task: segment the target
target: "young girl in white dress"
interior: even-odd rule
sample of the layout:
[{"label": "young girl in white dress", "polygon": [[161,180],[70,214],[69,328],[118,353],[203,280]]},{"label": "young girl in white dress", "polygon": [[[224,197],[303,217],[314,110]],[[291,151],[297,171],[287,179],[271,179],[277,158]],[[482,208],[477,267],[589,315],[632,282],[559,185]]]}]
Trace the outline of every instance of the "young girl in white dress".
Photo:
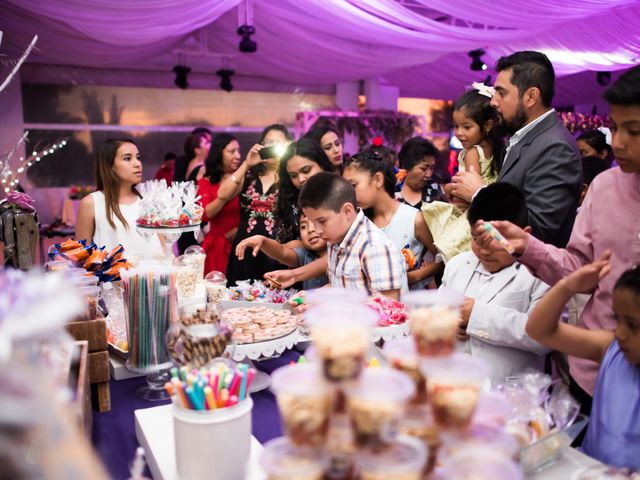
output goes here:
[{"label": "young girl in white dress", "polygon": [[104,246],[109,251],[121,243],[125,250],[125,257],[134,263],[144,258],[162,257],[161,244],[155,235],[146,240],[136,231],[136,220],[139,214],[140,195],[134,187],[142,180],[142,167],[141,156],[135,143],[128,139],[109,139],[99,146],[97,154],[96,175],[97,191],[83,198],[80,203],[76,225],[76,240],[84,239],[95,242],[98,247]]}]

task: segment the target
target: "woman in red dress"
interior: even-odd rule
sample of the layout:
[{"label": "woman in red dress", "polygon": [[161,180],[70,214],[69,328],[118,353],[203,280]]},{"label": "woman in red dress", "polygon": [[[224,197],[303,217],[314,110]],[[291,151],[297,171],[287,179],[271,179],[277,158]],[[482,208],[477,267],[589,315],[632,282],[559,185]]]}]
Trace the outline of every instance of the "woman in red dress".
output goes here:
[{"label": "woman in red dress", "polygon": [[208,222],[209,230],[205,236],[202,246],[206,253],[205,273],[216,270],[225,273],[227,266],[227,261],[240,219],[240,206],[236,190],[237,184],[241,182],[235,173],[240,165],[240,147],[236,137],[223,133],[216,136],[212,141],[211,148],[205,163],[205,174],[198,182],[198,193],[201,197],[201,203],[205,209],[203,217],[203,222]]}]

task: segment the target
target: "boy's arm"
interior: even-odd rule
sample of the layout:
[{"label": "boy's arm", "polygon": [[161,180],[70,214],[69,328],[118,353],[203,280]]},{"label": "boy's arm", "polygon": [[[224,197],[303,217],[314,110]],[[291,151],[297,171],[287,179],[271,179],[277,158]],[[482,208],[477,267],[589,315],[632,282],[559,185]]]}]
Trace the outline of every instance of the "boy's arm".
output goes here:
[{"label": "boy's arm", "polygon": [[236,254],[239,259],[244,260],[245,252],[249,248],[253,250],[253,258],[261,251],[270,257],[281,263],[291,267],[297,267],[299,264],[296,252],[292,249],[280,244],[274,240],[261,235],[256,235],[241,241],[236,248]]},{"label": "boy's arm", "polygon": [[412,285],[437,274],[444,268],[444,263],[433,261],[435,262],[426,263],[417,269],[408,272],[407,275],[409,285]]},{"label": "boy's arm", "polygon": [[610,270],[609,260],[610,252],[606,252],[600,259],[580,269],[557,283],[544,297],[538,304],[529,317],[526,327],[526,331],[531,337],[550,348],[572,356],[591,360],[600,363],[606,351],[614,337],[612,332],[603,330],[589,330],[566,324],[559,321],[564,306],[574,294],[588,292],[594,289],[601,278],[608,274]]},{"label": "boy's arm", "polygon": [[324,256],[306,265],[295,268],[291,270],[281,270],[265,273],[264,277],[278,282],[283,288],[287,288],[296,283],[316,278],[327,274],[327,256]]},{"label": "boy's arm", "polygon": [[372,292],[378,292],[391,298],[398,299],[406,276],[406,271],[403,257],[399,251],[391,250],[387,245],[376,245],[370,244],[360,257],[362,271],[367,281]]}]

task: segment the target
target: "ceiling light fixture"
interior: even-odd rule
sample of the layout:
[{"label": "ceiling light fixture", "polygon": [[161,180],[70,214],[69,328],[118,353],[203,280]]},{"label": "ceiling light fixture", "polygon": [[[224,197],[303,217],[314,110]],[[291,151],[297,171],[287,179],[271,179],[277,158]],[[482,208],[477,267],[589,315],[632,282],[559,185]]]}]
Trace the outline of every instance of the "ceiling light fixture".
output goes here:
[{"label": "ceiling light fixture", "polygon": [[233,85],[230,78],[234,75],[234,71],[226,68],[222,68],[215,73],[221,78],[220,85],[219,83],[221,89],[230,92],[234,89]]},{"label": "ceiling light fixture", "polygon": [[472,61],[469,68],[473,71],[482,71],[487,70],[487,66],[484,62],[481,57],[486,53],[484,49],[478,49],[468,52],[468,56],[471,57]]}]

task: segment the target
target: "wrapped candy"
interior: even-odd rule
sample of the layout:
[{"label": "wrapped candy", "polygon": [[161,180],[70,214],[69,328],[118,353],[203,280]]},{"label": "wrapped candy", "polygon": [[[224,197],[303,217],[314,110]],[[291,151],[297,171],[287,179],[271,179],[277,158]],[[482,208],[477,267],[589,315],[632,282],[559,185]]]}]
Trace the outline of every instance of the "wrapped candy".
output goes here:
[{"label": "wrapped candy", "polygon": [[201,221],[203,210],[202,206],[198,204],[199,198],[194,182],[175,182],[170,185],[163,179],[148,181],[137,186],[138,191],[142,196],[140,203],[140,216],[137,220],[137,225],[148,227],[162,227],[167,228],[194,225],[198,225]]},{"label": "wrapped candy", "polygon": [[366,306],[368,307],[377,313],[379,317],[377,325],[382,327],[386,326],[404,324],[407,320],[407,310],[404,304],[383,295],[375,295],[366,302]]},{"label": "wrapped candy", "polygon": [[285,303],[290,299],[294,297],[297,291],[293,289],[276,289],[272,284],[268,285],[264,282],[255,280],[257,281],[240,281],[236,282],[236,287],[228,287],[228,296],[230,300],[280,304]]}]

